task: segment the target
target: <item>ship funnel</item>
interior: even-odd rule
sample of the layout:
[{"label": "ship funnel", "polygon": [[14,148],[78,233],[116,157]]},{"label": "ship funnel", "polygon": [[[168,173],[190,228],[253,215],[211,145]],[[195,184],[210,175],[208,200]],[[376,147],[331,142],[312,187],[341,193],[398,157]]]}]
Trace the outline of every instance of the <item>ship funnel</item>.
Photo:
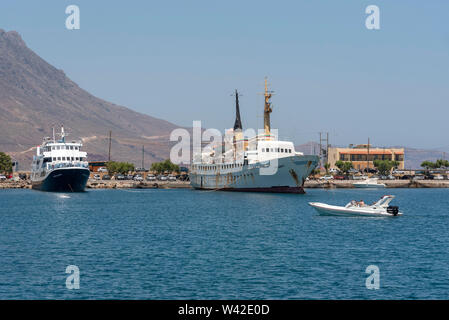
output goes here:
[{"label": "ship funnel", "polygon": [[238,92],[239,91],[235,90],[236,106],[236,117],[234,127],[234,131],[238,130],[242,130],[242,126],[240,114],[239,105],[239,97]]}]

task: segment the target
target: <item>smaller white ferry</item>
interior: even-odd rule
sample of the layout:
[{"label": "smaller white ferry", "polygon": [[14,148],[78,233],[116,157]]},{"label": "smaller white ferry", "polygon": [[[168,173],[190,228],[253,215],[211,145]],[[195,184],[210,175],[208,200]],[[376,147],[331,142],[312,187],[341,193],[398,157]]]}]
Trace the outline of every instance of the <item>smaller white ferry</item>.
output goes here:
[{"label": "smaller white ferry", "polygon": [[384,188],[387,186],[384,184],[379,182],[377,178],[368,178],[362,181],[352,183],[354,187],[359,188]]},{"label": "smaller white ferry", "polygon": [[350,202],[344,207],[340,206],[329,205],[324,203],[310,202],[309,205],[315,208],[318,213],[324,215],[352,216],[363,216],[392,217],[402,215],[397,206],[390,206],[390,203],[395,197],[391,195],[386,195],[372,205],[367,205],[362,202],[357,202],[354,200]]},{"label": "smaller white ferry", "polygon": [[31,179],[33,189],[45,191],[80,192],[84,190],[90,174],[87,159],[87,152],[81,151],[82,145],[81,141],[76,141],[66,142],[65,137],[64,128],[61,126],[60,140],[56,140],[54,130],[52,138],[46,137],[43,141],[42,145],[37,147],[36,155],[33,157]]}]

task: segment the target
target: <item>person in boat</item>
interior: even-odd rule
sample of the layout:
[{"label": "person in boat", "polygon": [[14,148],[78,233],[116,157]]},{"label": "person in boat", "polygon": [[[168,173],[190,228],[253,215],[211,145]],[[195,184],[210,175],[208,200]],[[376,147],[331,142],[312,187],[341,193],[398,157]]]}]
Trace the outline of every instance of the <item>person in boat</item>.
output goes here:
[{"label": "person in boat", "polygon": [[359,207],[361,207],[365,206],[365,204],[363,200],[360,200],[358,203]]}]

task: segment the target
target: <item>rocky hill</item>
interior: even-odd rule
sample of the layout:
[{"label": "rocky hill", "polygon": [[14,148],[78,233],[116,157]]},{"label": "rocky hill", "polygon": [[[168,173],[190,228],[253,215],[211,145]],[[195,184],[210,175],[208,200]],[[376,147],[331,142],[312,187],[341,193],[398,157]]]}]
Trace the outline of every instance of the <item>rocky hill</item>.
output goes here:
[{"label": "rocky hill", "polygon": [[145,160],[147,167],[150,162],[166,158],[169,154],[169,134],[177,126],[166,121],[142,114],[100,99],[90,94],[68,78],[63,71],[52,66],[27,47],[19,34],[14,31],[6,32],[0,29],[0,150],[8,153],[21,163],[22,168],[27,167],[37,145],[41,144],[43,136],[51,136],[51,127],[59,127],[62,123],[69,134],[68,139],[83,139],[90,160],[106,160],[108,152],[108,134],[112,130],[112,160],[130,161],[140,164],[142,145],[145,145]]}]

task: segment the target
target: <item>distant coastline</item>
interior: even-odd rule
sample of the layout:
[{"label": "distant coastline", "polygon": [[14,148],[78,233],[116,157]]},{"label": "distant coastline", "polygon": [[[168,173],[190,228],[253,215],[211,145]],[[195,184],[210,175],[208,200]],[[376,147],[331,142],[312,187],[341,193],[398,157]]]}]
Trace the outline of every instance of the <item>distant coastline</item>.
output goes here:
[{"label": "distant coastline", "polygon": [[[89,180],[85,189],[174,189],[183,188],[181,189],[191,188],[190,183],[185,181],[169,182],[160,181],[154,182],[114,181],[116,180],[107,181]],[[387,188],[449,188],[449,180],[379,180],[380,182],[385,184]],[[324,181],[313,180],[305,182],[304,187],[306,189],[319,188],[323,189],[346,188],[353,188],[352,180],[334,181]],[[31,189],[31,182],[28,180],[22,180],[18,181],[0,181],[0,189]]]}]

